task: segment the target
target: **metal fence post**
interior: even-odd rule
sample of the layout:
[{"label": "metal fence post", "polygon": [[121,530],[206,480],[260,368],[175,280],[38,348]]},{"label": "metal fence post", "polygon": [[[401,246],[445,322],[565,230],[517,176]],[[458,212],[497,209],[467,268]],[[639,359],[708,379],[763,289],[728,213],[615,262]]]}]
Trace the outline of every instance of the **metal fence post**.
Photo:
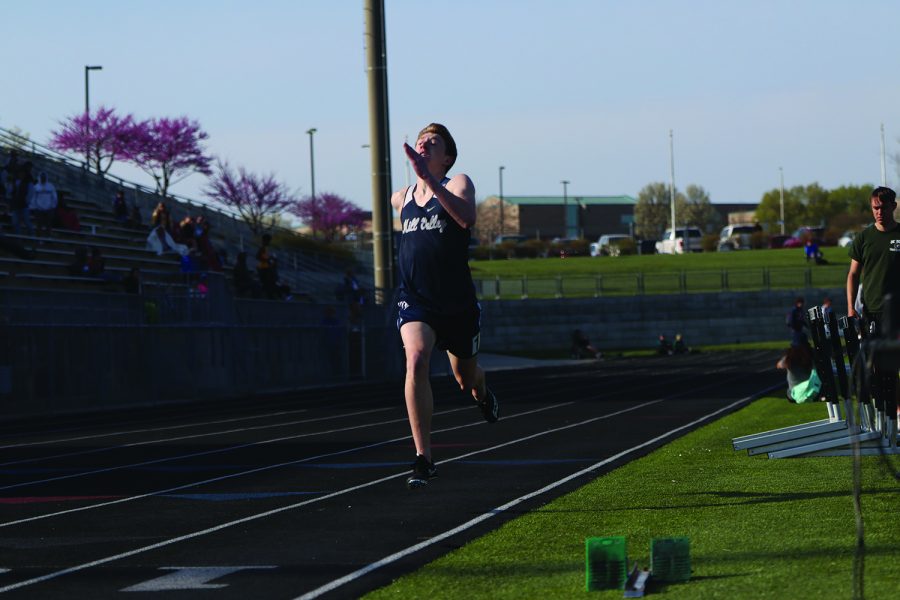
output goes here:
[{"label": "metal fence post", "polygon": [[563,296],[563,290],[562,277],[563,276],[559,275],[556,278],[556,297],[558,298],[562,298]]},{"label": "metal fence post", "polygon": [[495,276],[495,300],[499,300],[500,298],[500,280],[499,276]]},{"label": "metal fence post", "polygon": [[595,275],[595,298],[602,297],[602,275]]},{"label": "metal fence post", "polygon": [[644,275],[642,271],[637,274],[637,291],[638,295],[643,295],[645,290],[644,281]]},{"label": "metal fence post", "polygon": [[528,285],[527,275],[523,274],[521,282],[521,299],[527,299],[528,297],[527,285]]},{"label": "metal fence post", "polygon": [[679,290],[682,294],[687,292],[687,284],[686,271],[681,269],[679,276]]}]

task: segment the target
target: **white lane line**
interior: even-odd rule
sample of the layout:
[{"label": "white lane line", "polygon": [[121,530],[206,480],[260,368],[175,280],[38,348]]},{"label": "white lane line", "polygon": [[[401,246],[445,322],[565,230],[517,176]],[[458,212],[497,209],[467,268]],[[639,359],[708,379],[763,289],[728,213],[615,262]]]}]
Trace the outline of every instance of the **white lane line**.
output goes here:
[{"label": "white lane line", "polygon": [[96,434],[65,438],[10,444],[0,446],[0,450],[25,447],[49,445],[76,441],[91,440],[100,438],[170,430],[197,427],[264,418],[307,412],[310,409],[299,409],[288,411],[283,411],[243,417],[239,417],[178,425],[110,432],[101,434]]},{"label": "white lane line", "polygon": [[298,597],[294,600],[311,600],[364,576],[369,573],[469,529],[530,499],[545,493],[650,445],[657,443],[681,431],[699,424],[719,414],[749,401],[775,388],[771,387],[756,394],[741,399],[695,420],[623,451],[534,491],[506,503],[480,515],[458,526],[419,543],[392,554]]},{"label": "white lane line", "polygon": [[154,592],[184,590],[196,590],[217,589],[228,587],[228,584],[214,584],[210,582],[238,572],[249,570],[261,570],[276,569],[278,566],[257,566],[252,566],[185,567],[181,566],[167,567],[160,567],[159,570],[175,571],[174,572],[131,586],[121,589],[120,592]]},{"label": "white lane line", "polygon": [[[399,437],[339,451],[264,466],[249,470],[185,484],[174,487],[138,495],[35,516],[7,522],[0,523],[0,528],[12,526],[45,519],[134,501],[154,496],[158,496],[182,490],[275,469],[347,454],[403,441],[410,439],[411,434]],[[509,420],[574,404],[574,402],[566,402],[506,416],[504,420]],[[464,428],[485,425],[483,419],[471,423],[435,430],[433,434],[446,432]],[[465,408],[446,411],[440,414],[470,409]]]},{"label": "white lane line", "polygon": [[[395,479],[409,475],[409,468],[399,473],[396,473],[321,496],[286,506],[284,506],[211,527],[145,546],[64,569],[8,585],[0,588],[0,594],[74,573],[161,548],[196,538],[291,510],[340,496]],[[653,400],[653,401],[609,414],[607,417],[642,408],[647,404],[655,404],[663,400]],[[441,462],[452,462],[461,458],[492,451],[495,447],[490,447]],[[527,412],[531,414],[564,405],[558,404]],[[477,425],[484,425],[484,421],[450,428],[455,429]],[[497,449],[515,442],[507,442],[496,446]],[[580,425],[577,423],[566,426],[564,430]],[[521,439],[526,440],[536,436],[531,435]],[[527,413],[517,413],[515,417],[522,416]],[[399,439],[408,439],[413,436],[407,436]],[[568,402],[564,404],[574,404],[574,402]],[[598,419],[593,417],[592,422]],[[371,445],[380,445],[385,442]]]},{"label": "white lane line", "polygon": [[142,441],[123,444],[101,448],[94,448],[53,455],[49,455],[0,463],[0,467],[24,464],[59,458],[65,458],[134,447],[196,439],[213,436],[247,432],[331,420],[357,416],[392,410],[396,410],[395,406],[351,413],[283,422],[275,424],[253,426],[219,431]]},{"label": "white lane line", "polygon": [[[252,515],[152,544],[57,571],[8,585],[0,588],[0,594],[60,577],[161,548],[214,533],[226,529],[327,500],[395,479],[409,475],[409,469],[313,498]],[[671,430],[667,433],[622,452],[580,471],[542,489],[517,499],[477,518],[452,530],[453,532],[462,531],[492,516],[495,512],[503,510],[573,479],[578,476],[604,465],[618,458],[701,421],[748,400],[755,396],[749,396],[713,412],[695,421]],[[687,392],[638,404],[634,406],[560,427],[530,435],[514,440],[444,460],[440,464],[452,462],[546,435],[570,429],[637,410],[707,388],[713,387],[720,384],[710,384]],[[323,589],[327,585],[331,585],[338,581],[342,581],[336,587],[351,581],[352,573],[312,592],[320,595],[335,588]],[[432,538],[427,542],[419,543],[411,548],[423,548],[439,540]],[[394,562],[407,554],[397,553],[388,558],[395,557],[389,562]],[[537,412],[562,405],[555,405],[530,412]],[[374,568],[388,563],[381,559]],[[374,570],[370,564],[366,571],[357,577]],[[445,532],[440,539],[448,537],[453,533]],[[457,429],[473,425],[463,425],[449,429]],[[408,548],[402,552],[412,551]],[[353,573],[360,573],[363,569]]]},{"label": "white lane line", "polygon": [[[267,439],[221,448],[174,456],[168,456],[163,458],[85,471],[52,477],[40,480],[36,480],[1,486],[0,491],[63,480],[117,471],[197,457],[223,453],[246,448],[316,436],[349,431],[403,422],[408,422],[408,417],[396,419],[315,432],[306,433]],[[446,410],[443,414],[465,410],[470,410],[470,407]]]}]

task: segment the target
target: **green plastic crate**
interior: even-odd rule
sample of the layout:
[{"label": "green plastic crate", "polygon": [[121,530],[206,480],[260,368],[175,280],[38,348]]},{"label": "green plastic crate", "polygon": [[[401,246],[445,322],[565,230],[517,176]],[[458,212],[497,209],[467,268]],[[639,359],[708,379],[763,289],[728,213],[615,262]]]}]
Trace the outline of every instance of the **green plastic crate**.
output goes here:
[{"label": "green plastic crate", "polygon": [[626,538],[622,536],[614,536],[610,537],[597,537],[587,538],[585,542],[586,552],[586,587],[587,591],[610,589],[624,589],[627,578]]},{"label": "green plastic crate", "polygon": [[684,582],[689,580],[691,575],[690,544],[689,537],[671,537],[669,538],[654,538],[651,542],[651,568],[653,580],[663,582]]}]

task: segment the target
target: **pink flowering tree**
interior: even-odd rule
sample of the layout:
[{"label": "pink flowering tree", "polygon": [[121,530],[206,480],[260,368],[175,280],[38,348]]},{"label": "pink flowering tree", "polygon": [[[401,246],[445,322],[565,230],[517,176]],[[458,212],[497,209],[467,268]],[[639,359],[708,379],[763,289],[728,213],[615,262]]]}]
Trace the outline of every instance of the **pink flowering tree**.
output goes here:
[{"label": "pink flowering tree", "polygon": [[233,171],[227,163],[219,162],[204,192],[208,197],[225,206],[237,211],[256,236],[275,224],[280,214],[288,207],[297,202],[285,185],[276,181],[273,175],[262,176],[251,173],[242,168]]},{"label": "pink flowering tree", "polygon": [[152,177],[156,183],[157,191],[163,198],[167,197],[169,187],[196,172],[210,176],[212,159],[200,144],[209,137],[201,128],[198,122],[190,120],[186,117],[172,118],[150,119],[139,124],[136,142],[130,149],[129,159]]},{"label": "pink flowering tree", "polygon": [[73,152],[84,153],[89,166],[99,174],[106,174],[116,159],[125,159],[129,157],[136,141],[141,135],[140,125],[135,122],[132,115],[118,115],[113,108],[101,107],[94,113],[81,113],[68,118],[60,123],[60,129],[53,132],[50,142],[51,148],[63,152]]},{"label": "pink flowering tree", "polygon": [[349,201],[335,194],[329,193],[324,193],[313,197],[309,196],[295,202],[288,210],[292,214],[298,217],[310,226],[314,237],[317,232],[322,232],[326,240],[333,241],[342,231],[359,229],[362,225],[366,216],[364,211]]}]

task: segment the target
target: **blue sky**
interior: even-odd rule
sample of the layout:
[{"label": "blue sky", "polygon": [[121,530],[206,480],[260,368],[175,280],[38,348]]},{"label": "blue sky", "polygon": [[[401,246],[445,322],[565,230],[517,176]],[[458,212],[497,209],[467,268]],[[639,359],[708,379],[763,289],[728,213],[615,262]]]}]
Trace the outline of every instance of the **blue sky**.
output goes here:
[{"label": "blue sky", "polygon": [[[778,166],[783,167],[786,187],[817,181],[825,187],[880,182],[880,124],[884,122],[888,154],[896,153],[900,144],[900,57],[892,34],[900,20],[900,1],[857,1],[523,0],[387,0],[386,16],[393,188],[406,184],[400,144],[430,121],[443,122],[454,134],[461,153],[454,171],[471,175],[479,199],[498,193],[498,167],[503,164],[506,195],[562,195],[561,179],[570,180],[569,195],[636,194],[647,182],[669,180],[669,129],[674,130],[676,186],[695,183],[706,187],[714,202],[758,202],[764,192],[778,186]],[[273,173],[301,195],[310,192],[309,128],[315,127],[316,192],[336,192],[367,209],[371,207],[368,115],[362,0],[226,1],[188,0],[54,1],[3,2],[4,83],[0,95],[0,127],[18,127],[43,143],[62,118],[84,110],[84,64],[104,66],[90,78],[91,106],[103,104],[138,117],[189,115],[210,134],[207,147],[212,154],[259,173]],[[201,200],[204,177],[194,174],[172,190]],[[149,184],[141,172],[115,165],[112,172]],[[889,156],[887,182],[895,187],[899,174]]]}]

